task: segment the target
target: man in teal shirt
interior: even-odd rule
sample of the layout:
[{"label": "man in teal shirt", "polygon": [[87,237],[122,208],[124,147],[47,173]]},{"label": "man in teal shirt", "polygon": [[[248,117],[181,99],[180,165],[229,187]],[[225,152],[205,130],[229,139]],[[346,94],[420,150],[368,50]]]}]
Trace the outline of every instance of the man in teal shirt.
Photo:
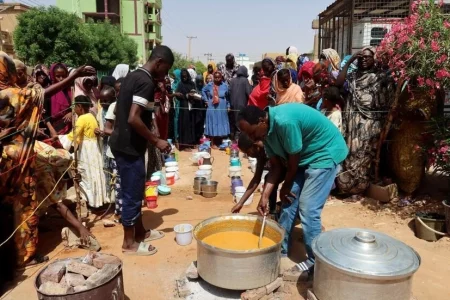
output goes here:
[{"label": "man in teal shirt", "polygon": [[306,105],[297,103],[292,103],[269,108],[264,111],[254,106],[250,106],[242,110],[239,115],[239,128],[255,141],[263,141],[268,156],[272,167],[267,177],[265,188],[258,206],[258,211],[263,215],[268,213],[268,199],[273,189],[275,184],[283,180],[282,165],[286,166],[287,171],[284,177],[284,182],[280,191],[280,197],[283,203],[281,216],[279,221],[283,228],[292,228],[286,232],[288,240],[293,227],[295,219],[299,211],[303,231],[306,251],[308,256],[307,260],[297,265],[287,272],[295,273],[302,279],[308,279],[313,271],[314,263],[314,257],[311,246],[313,239],[321,233],[321,213],[333,185],[337,171],[337,167],[346,157],[348,153],[348,148],[341,134],[334,124],[318,111]]}]

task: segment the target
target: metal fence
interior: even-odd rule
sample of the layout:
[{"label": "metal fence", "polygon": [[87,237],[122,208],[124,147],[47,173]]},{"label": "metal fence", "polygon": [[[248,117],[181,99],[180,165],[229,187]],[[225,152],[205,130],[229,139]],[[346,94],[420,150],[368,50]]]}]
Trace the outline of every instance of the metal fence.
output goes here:
[{"label": "metal fence", "polygon": [[322,49],[331,48],[336,49],[341,56],[353,53],[368,45],[375,46],[379,45],[384,36],[392,26],[393,23],[406,17],[409,15],[410,0],[337,0],[319,15],[319,54]]}]

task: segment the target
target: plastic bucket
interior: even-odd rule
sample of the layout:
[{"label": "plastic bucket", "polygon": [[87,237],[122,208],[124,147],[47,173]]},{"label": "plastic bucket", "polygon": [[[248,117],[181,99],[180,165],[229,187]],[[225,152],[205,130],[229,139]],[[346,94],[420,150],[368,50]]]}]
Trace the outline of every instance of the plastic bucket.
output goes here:
[{"label": "plastic bucket", "polygon": [[175,173],[166,173],[166,185],[170,186],[175,184]]},{"label": "plastic bucket", "polygon": [[146,202],[148,210],[149,209],[154,209],[158,207],[157,202],[157,197],[146,197]]},{"label": "plastic bucket", "polygon": [[174,230],[176,234],[176,240],[177,244],[181,246],[185,246],[191,244],[193,236],[192,235],[193,226],[189,224],[179,224],[174,227]]},{"label": "plastic bucket", "polygon": [[161,177],[159,176],[151,176],[151,182],[157,185],[160,185],[161,183]]},{"label": "plastic bucket", "polygon": [[444,232],[446,231],[445,216],[435,213],[427,213],[417,212],[415,220],[415,235],[419,238],[428,241],[436,241],[447,234]]},{"label": "plastic bucket", "polygon": [[444,200],[443,203],[445,214],[446,226],[446,230],[449,235],[450,233],[450,200]]},{"label": "plastic bucket", "polygon": [[153,197],[158,195],[157,188],[158,184],[152,181],[150,182],[146,182],[145,193],[145,197]]},{"label": "plastic bucket", "polygon": [[[248,205],[252,204],[254,196],[254,194],[250,195],[248,199],[245,201],[244,206],[248,206]],[[242,198],[244,194],[242,193],[236,193],[235,196],[235,203],[238,203]]]}]

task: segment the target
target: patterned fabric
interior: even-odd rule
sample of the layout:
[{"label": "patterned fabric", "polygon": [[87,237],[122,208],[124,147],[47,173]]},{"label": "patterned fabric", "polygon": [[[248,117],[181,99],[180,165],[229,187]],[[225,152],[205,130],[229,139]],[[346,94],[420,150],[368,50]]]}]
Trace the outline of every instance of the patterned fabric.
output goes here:
[{"label": "patterned fabric", "polygon": [[[48,194],[50,195],[40,207],[37,213],[38,216],[44,215],[49,206],[60,202],[66,198],[67,194],[67,189],[66,180],[61,180],[56,186],[56,183],[63,175],[65,171],[69,168],[72,161],[71,157],[68,151],[63,149],[57,149],[52,146],[36,140],[34,150],[37,155],[36,157],[35,172],[37,180],[37,190],[36,195],[38,203],[42,202]],[[53,187],[55,189],[52,193]]]},{"label": "patterned fabric", "polygon": [[239,68],[239,66],[236,62],[233,67],[234,68],[228,69],[225,64],[221,65],[219,69],[220,72],[222,73],[224,81],[228,84],[230,83],[231,79],[237,76],[237,72]]},{"label": "patterned fabric", "polygon": [[341,60],[339,55],[336,50],[329,48],[330,49],[325,49],[322,51],[322,55],[326,57],[326,59],[330,62],[331,70],[329,71],[339,71],[341,66]]},{"label": "patterned fabric", "polygon": [[115,195],[115,215],[120,216],[122,212],[122,202],[121,181],[118,170],[116,161],[114,159],[110,159],[109,162],[109,167],[112,171],[114,180],[113,187]]},{"label": "patterned fabric", "polygon": [[[15,214],[15,225],[18,226],[30,217],[19,229],[15,236],[15,243],[18,250],[18,264],[23,265],[33,258],[35,254],[38,235],[38,217],[33,213],[38,204],[35,191],[36,185],[35,162],[34,144],[43,107],[43,90],[40,85],[31,83],[25,89],[9,88],[0,91],[0,117],[5,120],[10,120],[11,124],[7,127],[14,127],[18,130],[11,136],[2,140],[3,151],[0,160],[0,188],[2,195],[2,200],[13,205]],[[15,67],[11,69],[14,63],[6,54],[0,53],[0,75],[4,83],[14,84],[14,73]]]},{"label": "patterned fabric", "polygon": [[348,78],[350,93],[347,99],[346,108],[346,112],[344,115],[344,130],[349,148],[349,154],[343,165],[343,172],[337,177],[337,186],[342,193],[349,194],[359,194],[364,192],[368,187],[373,174],[373,161],[376,155],[378,139],[384,124],[384,120],[389,106],[389,102],[393,93],[393,86],[391,82],[384,72],[376,70],[370,70],[365,72],[359,71],[349,74]]}]

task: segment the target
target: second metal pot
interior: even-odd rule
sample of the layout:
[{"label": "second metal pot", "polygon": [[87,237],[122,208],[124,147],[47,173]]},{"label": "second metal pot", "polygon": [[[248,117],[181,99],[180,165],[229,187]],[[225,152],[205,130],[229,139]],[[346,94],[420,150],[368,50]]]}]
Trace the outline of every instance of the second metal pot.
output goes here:
[{"label": "second metal pot", "polygon": [[195,177],[193,186],[194,194],[200,195],[201,193],[201,184],[206,181],[206,178],[204,177]]},{"label": "second metal pot", "polygon": [[212,198],[216,196],[217,194],[217,190],[218,182],[216,181],[203,181],[201,184],[201,192],[204,198]]},{"label": "second metal pot", "polygon": [[413,275],[420,266],[420,257],[413,249],[401,242],[382,233],[365,229],[345,228],[325,232],[319,235],[313,242],[312,247],[316,260],[314,274],[314,292],[318,299],[325,300],[410,300],[411,296],[412,280]]}]

